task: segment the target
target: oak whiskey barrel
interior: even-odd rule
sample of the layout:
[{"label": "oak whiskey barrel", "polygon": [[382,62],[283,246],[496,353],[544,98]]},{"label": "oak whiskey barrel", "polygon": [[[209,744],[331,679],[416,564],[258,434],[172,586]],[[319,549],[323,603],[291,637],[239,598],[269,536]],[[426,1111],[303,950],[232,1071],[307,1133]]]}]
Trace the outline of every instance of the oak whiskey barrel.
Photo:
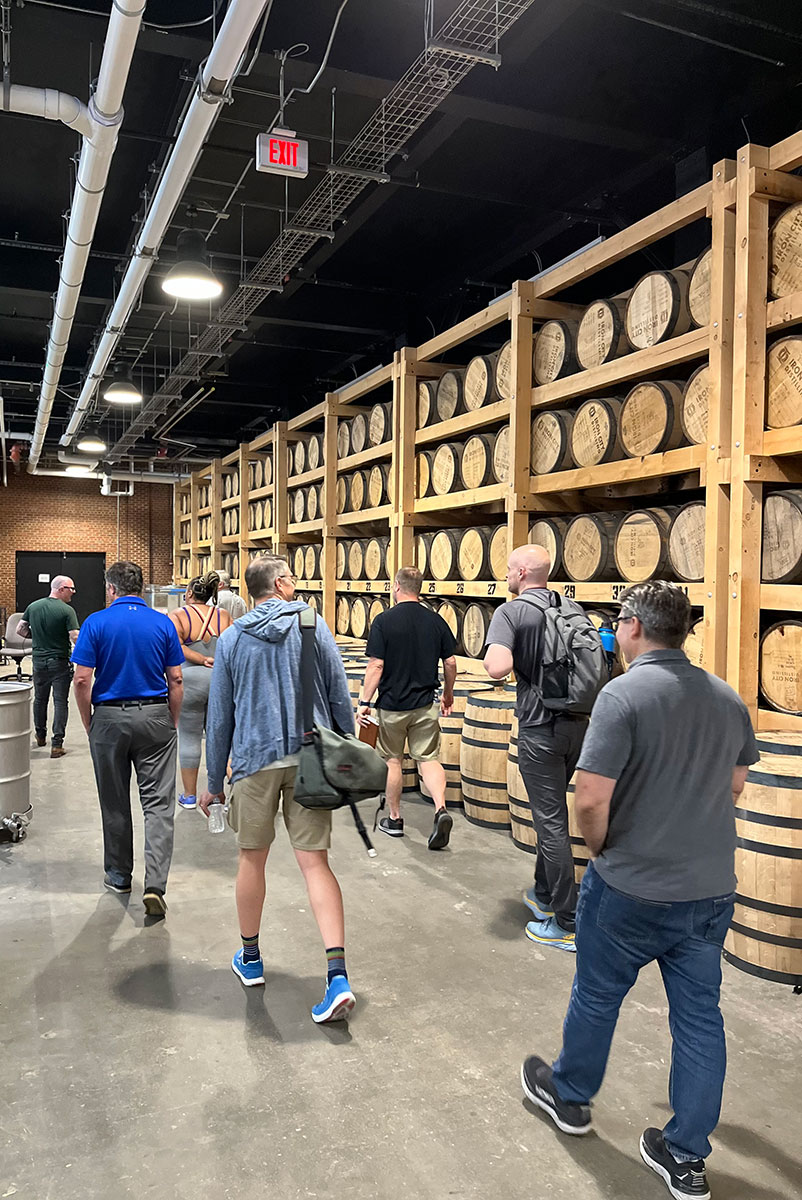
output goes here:
[{"label": "oak whiskey barrel", "polygon": [[364,549],[365,543],[360,539],[355,539],[351,541],[348,551],[348,577],[352,580],[361,580],[364,575]]},{"label": "oak whiskey barrel", "polygon": [[781,298],[802,289],[802,202],[787,207],[772,225],[769,236],[769,293],[772,298]]},{"label": "oak whiskey barrel", "polygon": [[478,355],[471,359],[465,371],[463,383],[463,402],[466,411],[475,411],[484,406],[495,402],[500,398],[496,389],[495,378],[495,355]]},{"label": "oak whiskey barrel", "polygon": [[310,543],[305,549],[304,554],[304,578],[308,580],[317,580],[320,576],[320,569],[321,547]]},{"label": "oak whiskey barrel", "polygon": [[294,523],[302,523],[306,518],[306,502],[307,498],[304,489],[299,488],[290,494],[291,508],[292,516]]},{"label": "oak whiskey barrel", "polygon": [[462,624],[465,610],[465,604],[456,600],[445,600],[436,604],[435,611],[445,621],[456,641],[458,655],[463,652],[461,637]]},{"label": "oak whiskey barrel", "polygon": [[614,548],[615,562],[619,575],[629,583],[641,582],[655,577],[666,578],[670,573],[668,549],[669,532],[676,509],[658,508],[631,512],[619,524],[615,535]]},{"label": "oak whiskey barrel", "polygon": [[375,464],[370,470],[368,475],[367,494],[368,502],[367,507],[376,508],[388,502],[390,497],[390,467],[386,464]]},{"label": "oak whiskey barrel", "polygon": [[306,469],[307,460],[306,445],[302,439],[295,442],[293,461],[294,473],[297,475],[303,474]]},{"label": "oak whiskey barrel", "polygon": [[428,547],[428,570],[432,579],[440,581],[456,578],[458,574],[459,548],[459,531],[444,529],[435,533]]},{"label": "oak whiskey barrel", "polygon": [[692,322],[694,326],[702,328],[709,326],[711,319],[711,291],[712,247],[708,247],[698,258],[691,271],[688,289],[688,303]]},{"label": "oak whiskey barrel", "polygon": [[704,444],[707,440],[709,405],[710,373],[709,364],[705,363],[693,373],[684,388],[680,410],[680,423],[685,438],[692,444]]},{"label": "oak whiskey barrel", "polygon": [[460,753],[460,769],[465,816],[472,824],[508,831],[510,825],[509,808],[507,796],[507,760],[515,701],[515,687],[511,684],[467,697]]},{"label": "oak whiskey barrel", "polygon": [[360,470],[356,470],[350,475],[349,492],[349,512],[361,512],[366,506],[367,477],[364,471]]},{"label": "oak whiskey barrel", "polygon": [[620,418],[621,402],[615,398],[588,400],[580,406],[575,415],[571,430],[571,456],[578,467],[588,467],[621,458],[623,453],[618,430]]},{"label": "oak whiskey barrel", "polygon": [[533,370],[535,385],[545,385],[577,371],[578,365],[576,353],[578,326],[576,322],[554,319],[545,322],[535,337],[533,353]]},{"label": "oak whiskey barrel", "polygon": [[763,635],[760,648],[760,690],[771,707],[779,711],[802,715],[802,620],[788,619],[771,626]]},{"label": "oak whiskey barrel", "polygon": [[223,496],[225,500],[231,498],[231,486],[232,482],[230,473],[226,473],[223,477]]},{"label": "oak whiskey barrel", "polygon": [[802,423],[802,335],[791,335],[778,340],[768,347],[766,364],[767,384],[767,425],[771,428],[787,427]]},{"label": "oak whiskey barrel", "polygon": [[615,577],[615,564],[614,545],[618,519],[610,514],[582,515],[572,519],[563,537],[562,555],[565,572],[569,579],[576,582],[584,582]]},{"label": "oak whiskey barrel", "polygon": [[337,437],[337,451],[338,459],[348,458],[351,453],[351,437],[350,422],[346,420],[340,420],[338,424]]},{"label": "oak whiskey barrel", "polygon": [[802,583],[802,490],[790,488],[769,494],[764,500],[763,510],[762,565],[762,581],[769,583]]},{"label": "oak whiskey barrel", "polygon": [[238,507],[231,510],[231,532],[235,535],[239,534],[240,530],[240,511]]},{"label": "oak whiskey barrel", "polygon": [[460,468],[463,452],[463,447],[460,443],[447,442],[441,444],[434,453],[431,462],[430,486],[433,494],[442,496],[458,490],[458,485],[461,479]]},{"label": "oak whiskey barrel", "polygon": [[268,498],[262,502],[262,516],[264,523],[264,528],[268,530],[272,529],[273,523],[273,503],[272,499]]},{"label": "oak whiskey barrel", "polygon": [[305,574],[305,546],[297,546],[292,552],[292,570],[296,577],[302,579],[307,577]]},{"label": "oak whiskey barrel", "polygon": [[320,514],[320,492],[317,485],[312,484],[305,489],[306,499],[306,520],[316,520]]},{"label": "oak whiskey barrel", "polygon": [[423,381],[418,383],[417,398],[417,428],[421,429],[432,423],[436,417],[436,383],[432,381]]},{"label": "oak whiskey barrel", "polygon": [[490,577],[490,563],[489,558],[492,530],[487,527],[473,527],[460,532],[457,556],[459,575],[462,580],[469,581],[484,580]]},{"label": "oak whiskey barrel", "polygon": [[368,629],[379,616],[389,609],[389,601],[384,597],[378,596],[372,598],[369,603],[368,618]]},{"label": "oak whiskey barrel", "polygon": [[307,470],[315,470],[323,465],[323,440],[320,434],[313,434],[309,436],[307,444]]},{"label": "oak whiskey barrel", "polygon": [[[335,615],[335,626],[337,634],[344,636],[348,634],[350,627],[350,606],[348,597],[344,595],[337,596]],[[362,672],[359,679],[359,683],[361,684],[364,672]]]},{"label": "oak whiskey barrel", "polygon": [[689,272],[678,269],[673,271],[661,270],[649,272],[637,284],[631,294],[627,305],[625,321],[627,337],[633,350],[640,350],[685,333],[689,330],[691,321],[688,300]]},{"label": "oak whiskey barrel", "polygon": [[415,496],[420,499],[432,494],[431,475],[434,452],[424,451],[415,455]]},{"label": "oak whiskey barrel", "polygon": [[373,581],[388,578],[387,559],[389,547],[389,538],[383,537],[373,537],[366,542],[364,553],[364,570],[366,578]]},{"label": "oak whiskey barrel", "polygon": [[368,445],[373,448],[392,440],[392,402],[380,402],[372,405],[368,418]]},{"label": "oak whiskey barrel", "polygon": [[638,384],[628,394],[622,404],[619,421],[619,436],[624,453],[630,458],[643,457],[677,448],[682,442],[683,434],[680,418],[682,403],[683,385],[668,381],[655,381]]},{"label": "oak whiskey barrel", "polygon": [[352,418],[350,434],[351,446],[351,454],[361,453],[367,447],[368,441],[368,422],[366,414],[359,412]]},{"label": "oak whiskey barrel", "polygon": [[568,518],[557,516],[539,518],[534,521],[530,527],[528,538],[528,543],[542,546],[549,555],[551,563],[550,573],[552,577],[559,577],[562,571],[562,550],[564,537],[570,522]]},{"label": "oak whiskey barrel", "polygon": [[271,486],[273,482],[273,459],[271,454],[262,461],[262,486],[267,487]]},{"label": "oak whiskey barrel", "polygon": [[492,482],[493,456],[493,439],[490,435],[482,434],[475,434],[467,439],[463,448],[460,463],[460,471],[463,490],[467,491],[474,490]]},{"label": "oak whiskey barrel", "polygon": [[436,403],[437,421],[447,420],[463,411],[463,372],[451,370],[444,373],[438,382],[436,392]]},{"label": "oak whiskey barrel", "polygon": [[685,582],[700,581],[704,579],[706,511],[704,502],[691,502],[677,510],[671,524],[668,541],[668,556],[671,569],[677,578]]},{"label": "oak whiskey barrel", "polygon": [[489,551],[490,567],[490,578],[501,581],[506,580],[509,553],[508,548],[508,528],[506,524],[501,524],[496,527],[491,534]]},{"label": "oak whiskey barrel", "polygon": [[495,386],[499,397],[505,400],[510,400],[512,396],[514,380],[513,375],[512,352],[511,341],[507,341],[501,348],[498,353],[495,364]]},{"label": "oak whiskey barrel", "polygon": [[802,737],[796,732],[758,733],[759,762],[749,768],[744,791],[736,806],[736,846],[735,867],[737,878],[735,913],[725,943],[724,956],[730,964],[759,978],[800,988],[802,984]]},{"label": "oak whiskey barrel", "polygon": [[573,424],[574,414],[567,410],[551,410],[538,413],[534,418],[531,427],[530,460],[531,469],[534,474],[544,474],[569,469],[574,465],[571,453],[571,432]]},{"label": "oak whiskey barrel", "polygon": [[425,579],[429,571],[429,547],[433,538],[434,534],[417,534],[414,539],[414,558],[415,564]]},{"label": "oak whiskey barrel", "polygon": [[461,640],[466,655],[470,657],[479,658],[483,657],[488,628],[494,611],[493,607],[489,604],[478,602],[472,602],[466,606],[461,628]]},{"label": "oak whiskey barrel", "polygon": [[704,618],[698,618],[691,627],[682,648],[693,666],[703,667],[705,628]]},{"label": "oak whiskey barrel", "polygon": [[598,300],[588,307],[583,315],[577,332],[576,351],[578,361],[582,368],[587,369],[599,366],[618,357],[629,349],[625,329],[626,301],[622,299]]},{"label": "oak whiskey barrel", "polygon": [[335,560],[335,571],[337,580],[348,579],[348,552],[350,548],[350,543],[346,540],[338,539],[336,543]]},{"label": "oak whiskey barrel", "polygon": [[359,638],[364,638],[367,633],[369,618],[368,600],[361,596],[352,597],[350,611],[350,631],[352,636]]},{"label": "oak whiskey barrel", "polygon": [[346,475],[341,475],[337,478],[335,491],[336,511],[339,514],[349,511],[350,491],[350,478]]},{"label": "oak whiskey barrel", "polygon": [[492,462],[492,477],[498,483],[508,483],[510,478],[510,427],[506,424],[497,432],[493,443]]}]

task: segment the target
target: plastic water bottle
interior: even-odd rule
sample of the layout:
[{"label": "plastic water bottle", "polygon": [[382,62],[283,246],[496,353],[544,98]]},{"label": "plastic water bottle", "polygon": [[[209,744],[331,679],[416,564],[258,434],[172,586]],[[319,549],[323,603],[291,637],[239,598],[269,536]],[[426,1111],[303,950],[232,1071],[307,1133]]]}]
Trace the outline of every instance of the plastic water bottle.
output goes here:
[{"label": "plastic water bottle", "polygon": [[212,834],[219,834],[224,832],[226,827],[225,816],[226,806],[220,802],[214,802],[209,806],[208,825],[208,832]]}]

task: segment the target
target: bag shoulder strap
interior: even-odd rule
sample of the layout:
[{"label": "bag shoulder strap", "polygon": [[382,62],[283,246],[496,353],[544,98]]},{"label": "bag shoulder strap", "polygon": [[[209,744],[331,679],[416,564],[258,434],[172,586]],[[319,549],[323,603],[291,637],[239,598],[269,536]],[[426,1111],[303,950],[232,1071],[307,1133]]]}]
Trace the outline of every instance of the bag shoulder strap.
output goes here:
[{"label": "bag shoulder strap", "polygon": [[301,687],[303,732],[305,737],[311,733],[314,724],[313,711],[315,667],[316,613],[311,608],[307,607],[298,613],[302,641],[301,658]]}]

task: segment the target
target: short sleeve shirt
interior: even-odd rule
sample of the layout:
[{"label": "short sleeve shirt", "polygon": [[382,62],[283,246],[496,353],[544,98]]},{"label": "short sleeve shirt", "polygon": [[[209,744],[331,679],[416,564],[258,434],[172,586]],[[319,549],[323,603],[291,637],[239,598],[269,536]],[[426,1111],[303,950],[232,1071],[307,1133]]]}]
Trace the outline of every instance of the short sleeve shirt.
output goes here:
[{"label": "short sleeve shirt", "polygon": [[22,619],[27,622],[31,630],[32,642],[32,658],[35,663],[41,663],[50,658],[69,659],[72,648],[69,632],[79,628],[78,618],[72,606],[58,598],[44,597],[31,603],[26,609]]},{"label": "short sleeve shirt", "polygon": [[[517,685],[516,714],[521,729],[548,723],[553,717],[543,706],[542,695],[538,682],[543,648],[545,621],[542,611],[528,601],[518,599],[500,605],[492,617],[486,639],[486,645],[497,644],[511,650]],[[549,588],[533,588],[526,591],[541,602],[550,605],[555,594]]]},{"label": "short sleeve shirt", "polygon": [[371,626],[366,648],[366,656],[383,660],[384,666],[378,690],[377,708],[389,711],[409,711],[431,705],[439,682],[439,664],[441,660],[453,656],[457,648],[455,639],[444,619],[420,603],[405,601],[378,616]]},{"label": "short sleeve shirt", "polygon": [[166,672],[169,667],[184,666],[184,654],[174,626],[166,615],[153,610],[138,596],[118,597],[106,610],[90,615],[83,625],[73,652],[73,663],[92,668],[96,671],[91,700],[95,704],[102,701],[157,698],[167,695]]},{"label": "short sleeve shirt", "polygon": [[626,894],[658,902],[682,902],[727,895],[734,890],[735,815],[731,789],[733,768],[760,760],[747,706],[727,683],[691,664],[681,650],[658,650],[639,655],[626,674],[607,684],[596,700],[577,768],[616,780],[606,843],[594,866],[607,884]]}]

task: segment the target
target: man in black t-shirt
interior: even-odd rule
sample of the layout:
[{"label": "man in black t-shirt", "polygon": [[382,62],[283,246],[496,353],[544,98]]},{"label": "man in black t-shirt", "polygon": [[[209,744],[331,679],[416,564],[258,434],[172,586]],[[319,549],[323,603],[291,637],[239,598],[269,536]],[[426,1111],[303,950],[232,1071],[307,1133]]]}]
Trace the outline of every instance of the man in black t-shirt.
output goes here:
[{"label": "man in black t-shirt", "polygon": [[[439,715],[450,716],[453,704],[453,687],[456,674],[456,641],[444,619],[419,602],[422,574],[415,566],[399,570],[393,589],[395,607],[380,615],[371,626],[366,649],[369,660],[356,718],[362,726],[368,723],[372,697],[378,687],[377,711],[379,728],[377,748],[388,763],[386,794],[390,815],[382,817],[378,827],[391,837],[403,837],[404,824],[399,811],[402,787],[402,760],[406,744],[435,803],[434,827],[427,844],[431,850],[443,849],[448,843],[453,822],[445,806],[446,775],[438,759],[440,744]],[[435,700],[441,659],[444,677],[443,695],[439,705]]]}]

